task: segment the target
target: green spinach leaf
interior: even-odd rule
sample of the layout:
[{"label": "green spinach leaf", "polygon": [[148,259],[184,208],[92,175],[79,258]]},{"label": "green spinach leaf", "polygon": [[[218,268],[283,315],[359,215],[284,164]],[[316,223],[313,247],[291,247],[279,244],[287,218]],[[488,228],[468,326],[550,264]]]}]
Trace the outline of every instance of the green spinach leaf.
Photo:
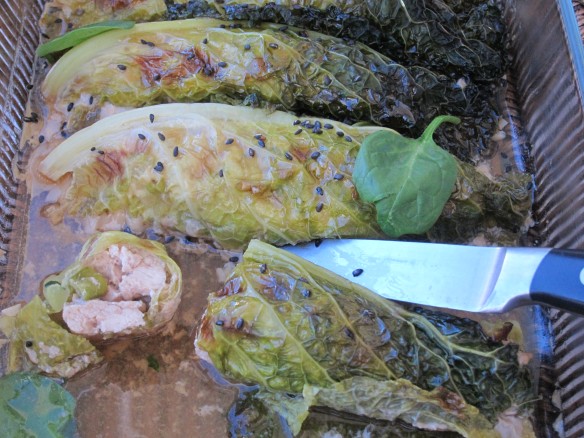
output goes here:
[{"label": "green spinach leaf", "polygon": [[136,24],[132,21],[127,21],[111,20],[102,22],[90,24],[71,31],[59,37],[53,39],[39,46],[36,51],[37,56],[42,57],[74,47],[80,44],[86,40],[92,37],[111,30],[120,29],[130,29]]},{"label": "green spinach leaf", "polygon": [[74,419],[75,401],[72,395],[53,380],[39,375],[26,373],[16,373],[0,377],[0,421],[3,436],[20,437],[65,437],[74,435]]},{"label": "green spinach leaf", "polygon": [[360,196],[364,201],[374,203],[377,210],[377,221],[383,231],[390,237],[398,237],[405,234],[421,234],[427,232],[437,220],[452,192],[457,178],[457,164],[454,157],[434,143],[432,135],[442,122],[459,123],[459,119],[451,116],[442,116],[434,119],[419,139],[410,139],[391,131],[380,131],[370,135],[363,142],[357,157],[353,174],[353,181]]}]

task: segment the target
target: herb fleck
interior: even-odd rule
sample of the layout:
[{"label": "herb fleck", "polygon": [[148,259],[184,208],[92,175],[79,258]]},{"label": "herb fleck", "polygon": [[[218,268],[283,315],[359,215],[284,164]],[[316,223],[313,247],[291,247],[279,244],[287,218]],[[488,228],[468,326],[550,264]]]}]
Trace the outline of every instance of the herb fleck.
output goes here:
[{"label": "herb fleck", "polygon": [[160,370],[160,365],[158,361],[154,356],[155,355],[150,355],[147,357],[148,367],[151,368],[157,372]]}]

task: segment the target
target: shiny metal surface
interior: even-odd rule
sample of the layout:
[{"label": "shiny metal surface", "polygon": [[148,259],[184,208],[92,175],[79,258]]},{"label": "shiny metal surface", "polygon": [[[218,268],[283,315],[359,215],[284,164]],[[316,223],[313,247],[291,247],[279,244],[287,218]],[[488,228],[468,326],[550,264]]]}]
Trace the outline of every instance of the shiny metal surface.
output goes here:
[{"label": "shiny metal surface", "polygon": [[[386,298],[418,304],[474,312],[503,312],[516,305],[529,304],[529,288],[535,269],[550,249],[538,248],[503,248],[370,240],[325,240],[318,248],[313,244],[285,247],[289,251],[361,285]],[[357,276],[352,275],[355,269],[363,269],[363,273]]]}]

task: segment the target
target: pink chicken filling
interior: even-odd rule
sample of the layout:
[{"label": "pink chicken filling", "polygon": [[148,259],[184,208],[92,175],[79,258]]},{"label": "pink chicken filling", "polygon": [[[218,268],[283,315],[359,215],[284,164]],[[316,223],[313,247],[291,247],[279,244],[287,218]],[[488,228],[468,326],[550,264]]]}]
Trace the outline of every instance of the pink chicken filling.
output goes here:
[{"label": "pink chicken filling", "polygon": [[64,305],[63,318],[71,332],[88,336],[96,336],[111,333],[124,334],[146,325],[145,314],[151,302],[162,288],[167,287],[167,274],[164,262],[155,256],[139,249],[118,245],[112,245],[109,249],[94,256],[88,265],[108,280],[108,292],[99,299],[85,301],[78,299]]}]

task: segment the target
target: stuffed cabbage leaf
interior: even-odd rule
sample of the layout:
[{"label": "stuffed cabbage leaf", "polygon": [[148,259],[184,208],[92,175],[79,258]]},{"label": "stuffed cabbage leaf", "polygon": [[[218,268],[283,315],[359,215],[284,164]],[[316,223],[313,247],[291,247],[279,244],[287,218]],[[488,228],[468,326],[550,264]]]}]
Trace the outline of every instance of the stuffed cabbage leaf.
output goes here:
[{"label": "stuffed cabbage leaf", "polygon": [[49,309],[53,313],[61,312],[63,321],[71,332],[92,339],[104,339],[126,335],[136,336],[151,333],[172,319],[180,301],[182,279],[180,268],[167,254],[162,244],[153,241],[141,239],[128,233],[111,231],[95,235],[86,242],[76,261],[59,274],[48,277],[44,282],[43,293]]},{"label": "stuffed cabbage leaf", "polygon": [[[253,237],[279,245],[330,237],[360,237],[381,238],[383,234],[377,225],[375,208],[360,199],[351,178],[360,145],[367,136],[385,128],[347,125],[327,120],[302,121],[289,114],[214,104],[168,104],[129,111],[103,120],[69,138],[49,154],[39,165],[40,174],[53,182],[61,181],[63,189],[58,201],[44,207],[43,214],[56,224],[68,216],[84,219],[106,218],[109,227],[116,222],[120,228],[128,223],[137,234],[149,227],[165,233],[212,239],[226,248],[243,248]],[[530,192],[527,187],[528,176],[516,174],[517,180],[492,181],[469,166],[457,161],[457,178],[444,215],[430,232],[436,240],[465,242],[492,227],[501,229],[496,242],[513,241],[519,234],[530,208]]]},{"label": "stuffed cabbage leaf", "polygon": [[455,0],[442,1],[436,0],[351,0],[347,1],[295,0],[270,1],[266,0],[229,0],[218,2],[211,0],[194,0],[180,4],[169,2],[168,19],[218,15],[233,20],[249,20],[255,23],[266,21],[301,27],[363,42],[385,54],[410,65],[422,65],[428,68],[446,73],[466,74],[481,80],[492,80],[501,76],[504,69],[503,45],[504,41],[504,27],[501,8],[497,3],[486,0],[465,1]]},{"label": "stuffed cabbage leaf", "polygon": [[[221,373],[234,381],[261,386],[259,398],[266,401],[267,407],[283,414],[296,434],[312,405],[390,421],[398,418],[422,428],[455,431],[465,436],[498,436],[492,428],[498,414],[512,406],[520,406],[533,396],[528,369],[518,363],[518,346],[489,339],[475,322],[430,311],[412,312],[336,275],[287,252],[254,240],[222,289],[209,297],[209,304],[202,321],[196,344],[201,356],[208,358]],[[435,322],[448,317],[448,330]]]},{"label": "stuffed cabbage leaf", "polygon": [[84,245],[76,261],[60,273],[46,278],[43,283],[42,297],[36,296],[24,306],[17,305],[4,310],[0,315],[0,330],[9,341],[9,370],[31,370],[50,375],[69,378],[90,366],[100,362],[103,358],[91,342],[124,336],[141,336],[151,334],[172,319],[180,301],[182,281],[181,269],[168,255],[160,243],[141,239],[125,232],[106,232],[92,236]]},{"label": "stuffed cabbage leaf", "polygon": [[70,377],[90,366],[99,363],[102,359],[101,355],[90,342],[83,337],[70,333],[50,318],[50,312],[40,298],[37,296],[24,306],[17,305],[4,310],[0,315],[0,330],[9,341],[9,358],[8,367],[10,371],[28,370],[60,377]]},{"label": "stuffed cabbage leaf", "polygon": [[474,94],[472,83],[463,87],[454,79],[439,75],[419,67],[404,67],[361,44],[348,44],[337,38],[292,28],[283,32],[277,24],[262,24],[255,27],[209,19],[196,19],[183,21],[140,24],[131,29],[107,32],[82,43],[64,55],[49,72],[42,86],[42,96],[50,114],[42,133],[46,145],[56,143],[80,129],[113,112],[158,103],[212,101],[235,104],[247,104],[316,114],[339,119],[371,121],[382,125],[421,133],[426,125],[439,113],[464,114]]}]

